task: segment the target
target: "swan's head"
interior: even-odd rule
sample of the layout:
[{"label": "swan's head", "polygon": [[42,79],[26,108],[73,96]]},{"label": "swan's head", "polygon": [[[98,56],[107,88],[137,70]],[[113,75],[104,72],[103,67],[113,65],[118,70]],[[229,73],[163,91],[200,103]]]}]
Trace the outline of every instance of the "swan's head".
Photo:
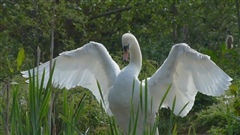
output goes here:
[{"label": "swan's head", "polygon": [[127,33],[125,33],[122,37],[122,45],[124,53],[123,56],[123,61],[128,61],[129,49],[133,46],[136,41],[136,39],[134,35],[129,32]]}]

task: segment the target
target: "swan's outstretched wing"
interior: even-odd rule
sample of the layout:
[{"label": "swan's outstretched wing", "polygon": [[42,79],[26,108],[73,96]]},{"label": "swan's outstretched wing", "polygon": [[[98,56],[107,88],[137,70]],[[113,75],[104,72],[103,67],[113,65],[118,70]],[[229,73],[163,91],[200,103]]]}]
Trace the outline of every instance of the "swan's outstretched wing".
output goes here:
[{"label": "swan's outstretched wing", "polygon": [[173,46],[170,52],[168,58],[164,62],[162,66],[154,73],[152,77],[148,79],[148,85],[150,92],[151,97],[152,95],[153,101],[153,107],[157,110],[159,106],[163,96],[171,83],[172,85],[168,94],[166,98],[161,107],[172,107],[173,101],[176,95],[176,102],[174,110],[174,114],[178,115],[181,110],[184,106],[184,105],[188,103],[187,107],[183,111],[179,116],[185,116],[191,109],[194,103],[195,97],[198,91],[202,93],[207,95],[218,96],[225,93],[223,92],[228,89],[232,79],[223,71],[212,61],[211,61],[209,56],[200,53],[192,49],[185,43],[181,43]]},{"label": "swan's outstretched wing", "polygon": [[[108,103],[108,98],[109,89],[113,84],[117,75],[120,71],[119,67],[116,63],[111,57],[106,49],[102,44],[94,42],[90,42],[82,47],[75,50],[64,52],[54,59],[56,63],[52,80],[54,86],[57,87],[69,89],[77,86],[81,86],[90,90],[95,96],[98,101],[101,101],[101,96],[97,84],[97,79],[99,82],[102,90],[102,94],[104,99],[106,112],[111,115],[111,111],[109,110]],[[42,77],[43,72],[45,68],[44,86],[46,87],[49,76],[49,61],[39,66],[39,77]],[[29,78],[28,71],[22,71],[23,77]],[[37,70],[35,67],[35,73]],[[33,70],[30,70],[31,74]]]}]

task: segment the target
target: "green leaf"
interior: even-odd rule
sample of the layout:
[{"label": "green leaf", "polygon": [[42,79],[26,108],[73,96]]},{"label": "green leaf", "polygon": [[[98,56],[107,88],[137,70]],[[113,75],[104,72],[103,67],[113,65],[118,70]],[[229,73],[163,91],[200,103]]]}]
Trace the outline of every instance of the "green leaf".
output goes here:
[{"label": "green leaf", "polygon": [[225,54],[227,50],[225,43],[223,42],[221,45],[221,49],[223,54]]},{"label": "green leaf", "polygon": [[17,70],[19,71],[21,66],[22,66],[23,61],[25,58],[25,53],[23,48],[21,48],[18,53],[17,60]]},{"label": "green leaf", "polygon": [[10,62],[8,58],[6,58],[8,67],[11,73],[12,73],[15,71],[11,68],[10,63]]},{"label": "green leaf", "polygon": [[238,86],[234,85],[231,85],[229,89],[231,94],[234,94],[232,95],[236,96],[238,92]]},{"label": "green leaf", "polygon": [[175,124],[172,132],[172,135],[177,135],[177,124]]}]

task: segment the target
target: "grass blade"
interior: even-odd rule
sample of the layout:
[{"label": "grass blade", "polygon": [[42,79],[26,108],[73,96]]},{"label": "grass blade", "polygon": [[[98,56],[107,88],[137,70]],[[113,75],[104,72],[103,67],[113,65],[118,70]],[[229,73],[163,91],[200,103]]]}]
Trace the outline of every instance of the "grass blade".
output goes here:
[{"label": "grass blade", "polygon": [[163,97],[160,103],[158,111],[160,109],[168,94],[172,85],[173,84],[170,84]]},{"label": "grass blade", "polygon": [[173,126],[173,124],[174,118],[173,120],[174,116],[174,112],[176,101],[176,96],[175,94],[172,106],[171,114],[170,115],[169,128],[168,127],[169,131],[169,134],[171,134],[171,130]]},{"label": "grass blade", "polygon": [[99,80],[96,80],[99,92],[104,106],[105,108],[105,102],[103,96],[101,87],[98,81]]},{"label": "grass blade", "polygon": [[179,116],[189,103],[190,102],[186,103],[182,109],[180,111],[177,116]]},{"label": "grass blade", "polygon": [[79,128],[77,128],[73,125],[71,121],[69,121],[69,119],[64,116],[60,114],[60,118],[66,123],[68,123],[66,124],[72,127],[70,128],[73,128],[76,132],[77,130],[77,132],[79,135],[82,134],[78,129]]}]

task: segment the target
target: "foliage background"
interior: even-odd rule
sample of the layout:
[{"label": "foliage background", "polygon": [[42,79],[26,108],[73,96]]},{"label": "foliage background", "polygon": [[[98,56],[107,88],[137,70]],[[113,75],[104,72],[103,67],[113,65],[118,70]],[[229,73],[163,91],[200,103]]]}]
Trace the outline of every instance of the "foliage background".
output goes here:
[{"label": "foliage background", "polygon": [[[225,115],[227,108],[225,103],[228,99],[230,111],[229,115],[233,116],[232,124],[234,133],[240,133],[239,121],[240,109],[239,93],[240,59],[239,55],[240,19],[239,0],[214,0],[210,1],[206,0],[171,0],[167,1],[153,0],[122,0],[118,1],[104,0],[56,0],[56,2],[44,0],[27,0],[23,1],[1,0],[0,40],[0,85],[2,89],[0,92],[0,111],[2,116],[5,116],[6,112],[12,108],[7,105],[7,87],[10,82],[16,82],[20,84],[18,97],[20,101],[25,101],[28,93],[26,85],[18,72],[36,66],[36,51],[38,46],[41,50],[41,62],[49,61],[50,55],[50,51],[52,19],[54,18],[54,34],[55,36],[54,57],[63,51],[74,49],[80,47],[90,41],[102,42],[115,60],[123,67],[125,64],[121,62],[122,49],[121,46],[121,35],[130,30],[136,36],[139,41],[143,55],[143,68],[140,77],[142,79],[151,75],[160,66],[167,56],[170,49],[173,44],[181,42],[186,42],[193,48],[203,53],[210,55],[213,61],[234,79],[232,87],[228,92],[229,99],[223,97],[218,99],[198,94],[194,108],[186,118],[177,118],[178,127],[179,133],[187,133],[190,126],[195,127],[197,133],[212,133],[217,132],[226,133],[227,119]],[[84,112],[79,118],[77,126],[83,132],[89,129],[89,133],[104,134],[109,122],[106,121],[106,116],[99,113],[101,109],[92,95],[88,91],[81,88],[75,88],[68,92],[67,100],[76,106],[84,93],[88,93],[85,99],[86,104]],[[56,133],[61,133],[62,123],[64,122],[58,117],[62,113],[63,96],[62,98],[63,90],[54,89],[56,94],[54,102],[56,129]],[[230,31],[234,38],[234,48],[230,50],[225,50],[225,40],[227,31]],[[20,48],[24,49],[25,59],[21,68],[17,63],[17,58]],[[165,125],[169,110],[161,110],[162,120],[160,129],[164,130]],[[0,133],[3,132],[4,119],[0,123]],[[22,107],[28,110],[24,103]],[[12,104],[9,98],[8,104]],[[219,110],[220,109],[221,114],[217,114]],[[10,91],[10,98],[12,95]]]}]

